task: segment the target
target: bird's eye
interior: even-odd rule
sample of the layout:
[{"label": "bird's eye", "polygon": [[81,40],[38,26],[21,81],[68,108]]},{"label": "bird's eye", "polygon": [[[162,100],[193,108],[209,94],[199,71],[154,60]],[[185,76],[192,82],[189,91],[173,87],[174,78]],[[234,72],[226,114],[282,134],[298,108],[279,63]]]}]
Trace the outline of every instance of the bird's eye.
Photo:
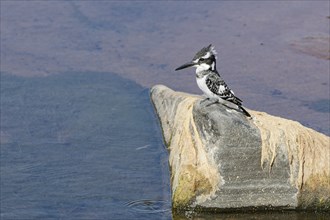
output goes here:
[{"label": "bird's eye", "polygon": [[200,58],[199,61],[204,61],[205,59],[204,58]]}]

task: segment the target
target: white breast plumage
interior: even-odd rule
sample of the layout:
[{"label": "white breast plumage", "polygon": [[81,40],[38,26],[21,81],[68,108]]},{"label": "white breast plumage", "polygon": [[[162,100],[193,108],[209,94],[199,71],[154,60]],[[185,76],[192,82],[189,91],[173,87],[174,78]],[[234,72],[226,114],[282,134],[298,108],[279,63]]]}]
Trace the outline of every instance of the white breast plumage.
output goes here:
[{"label": "white breast plumage", "polygon": [[218,96],[211,92],[209,88],[207,87],[206,82],[207,75],[205,75],[201,78],[198,78],[196,77],[197,84],[198,86],[203,92],[207,97],[212,98],[218,98]]}]

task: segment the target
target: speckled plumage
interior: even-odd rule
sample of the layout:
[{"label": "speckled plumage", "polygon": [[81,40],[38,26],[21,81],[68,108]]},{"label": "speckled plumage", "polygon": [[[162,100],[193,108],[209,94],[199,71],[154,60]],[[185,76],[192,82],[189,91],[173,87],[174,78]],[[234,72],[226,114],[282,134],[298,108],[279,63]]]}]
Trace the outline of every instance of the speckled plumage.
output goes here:
[{"label": "speckled plumage", "polygon": [[241,105],[242,100],[235,96],[233,92],[227,85],[225,82],[216,71],[209,71],[209,73],[207,75],[206,82],[205,82],[207,86],[210,90],[221,98],[234,103],[234,104]]},{"label": "speckled plumage", "polygon": [[235,96],[234,92],[229,88],[216,69],[216,52],[213,46],[209,45],[208,47],[204,47],[198,52],[196,54],[191,62],[183,65],[175,70],[179,70],[191,66],[197,67],[196,72],[196,80],[199,87],[203,92],[207,98],[220,100],[221,99],[232,103],[236,105],[246,116],[250,117],[250,115],[242,106],[242,100]]}]

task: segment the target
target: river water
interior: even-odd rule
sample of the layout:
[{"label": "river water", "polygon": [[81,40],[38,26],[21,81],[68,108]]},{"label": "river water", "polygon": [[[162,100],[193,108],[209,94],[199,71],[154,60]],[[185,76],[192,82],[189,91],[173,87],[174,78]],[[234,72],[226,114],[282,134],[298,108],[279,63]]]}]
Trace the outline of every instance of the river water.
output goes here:
[{"label": "river water", "polygon": [[[172,70],[190,60],[196,51],[210,43],[214,44],[218,52],[220,72],[231,87],[249,108],[292,119],[323,133],[329,135],[329,29],[329,1],[282,1],[164,2],[65,1],[1,1],[1,134],[1,219],[187,219],[214,219],[214,215],[196,215],[172,216],[171,209],[170,179],[167,152],[164,146],[158,121],[149,99],[149,87],[161,83],[177,90],[199,94],[192,69],[177,73]],[[327,219],[329,214],[288,212],[284,213],[237,213],[217,214],[216,219]]]},{"label": "river water", "polygon": [[167,153],[162,142],[161,132],[149,98],[149,91],[133,82],[109,73],[67,73],[43,78],[38,77],[26,78],[9,75],[1,75],[1,126],[2,132],[1,155],[1,219],[34,219],[38,218],[95,219],[121,218],[126,219],[143,219],[155,212],[161,212],[167,220],[170,215],[170,195]]}]

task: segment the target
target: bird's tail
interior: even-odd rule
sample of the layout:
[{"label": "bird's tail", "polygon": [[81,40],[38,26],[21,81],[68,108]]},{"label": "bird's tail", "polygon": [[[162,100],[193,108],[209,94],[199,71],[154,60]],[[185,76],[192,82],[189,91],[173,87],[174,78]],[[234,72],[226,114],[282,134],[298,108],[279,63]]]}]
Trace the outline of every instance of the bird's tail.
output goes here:
[{"label": "bird's tail", "polygon": [[249,111],[247,111],[241,106],[239,106],[239,107],[244,114],[248,117],[252,117],[251,116],[248,112]]}]

